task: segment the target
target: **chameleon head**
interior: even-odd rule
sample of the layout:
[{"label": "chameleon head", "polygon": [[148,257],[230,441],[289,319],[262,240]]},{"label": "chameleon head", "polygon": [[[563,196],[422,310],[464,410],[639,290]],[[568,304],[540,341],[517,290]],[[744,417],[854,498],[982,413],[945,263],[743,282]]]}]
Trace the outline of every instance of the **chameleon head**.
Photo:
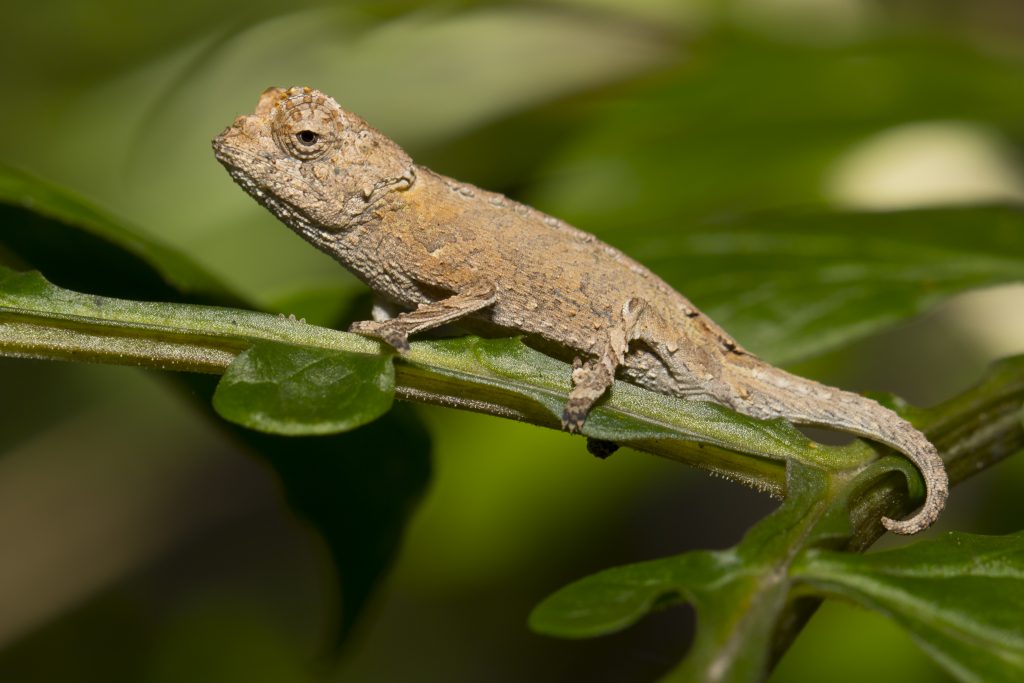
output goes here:
[{"label": "chameleon head", "polygon": [[215,155],[239,185],[290,227],[310,239],[323,238],[326,233],[341,230],[362,215],[385,190],[407,188],[414,178],[411,159],[393,142],[318,90],[306,88],[270,88],[263,92],[253,114],[240,117],[212,141]]}]

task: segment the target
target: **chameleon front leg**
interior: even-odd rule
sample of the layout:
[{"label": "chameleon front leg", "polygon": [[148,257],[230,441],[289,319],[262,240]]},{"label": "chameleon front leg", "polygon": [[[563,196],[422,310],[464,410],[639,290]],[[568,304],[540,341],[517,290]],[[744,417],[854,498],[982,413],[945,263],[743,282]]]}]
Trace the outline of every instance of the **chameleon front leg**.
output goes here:
[{"label": "chameleon front leg", "polygon": [[612,385],[616,370],[623,362],[631,341],[637,338],[637,331],[641,317],[648,307],[646,300],[634,297],[630,299],[622,306],[619,321],[603,331],[603,336],[592,349],[591,358],[584,360],[579,357],[574,359],[572,377],[573,387],[569,395],[562,417],[562,428],[574,433],[581,431],[587,415],[594,404]]},{"label": "chameleon front leg", "polygon": [[348,331],[383,340],[403,353],[409,349],[408,337],[413,334],[435,328],[474,313],[494,303],[497,295],[492,285],[482,284],[468,289],[440,301],[422,304],[412,311],[402,313],[391,319],[359,321],[351,324]]}]

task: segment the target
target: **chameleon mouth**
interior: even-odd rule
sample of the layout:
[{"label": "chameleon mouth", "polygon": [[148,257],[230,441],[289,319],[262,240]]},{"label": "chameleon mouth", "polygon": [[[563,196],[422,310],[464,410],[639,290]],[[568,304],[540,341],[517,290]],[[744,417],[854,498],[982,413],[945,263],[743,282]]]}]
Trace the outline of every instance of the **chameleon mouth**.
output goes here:
[{"label": "chameleon mouth", "polygon": [[296,232],[317,244],[324,240],[321,231],[317,230],[312,219],[301,208],[266,190],[264,184],[259,181],[259,169],[263,166],[268,174],[274,170],[270,161],[227,143],[229,129],[213,140],[213,147],[216,159],[223,165],[234,182],[276,217]]},{"label": "chameleon mouth", "polygon": [[290,213],[296,212],[296,208],[284,201],[267,193],[261,186],[255,173],[244,169],[257,169],[265,165],[267,172],[271,170],[269,162],[260,157],[228,143],[232,132],[234,128],[228,128],[214,139],[212,143],[215,157],[225,168],[233,180],[251,196],[278,216],[280,210],[285,210]]},{"label": "chameleon mouth", "polygon": [[239,148],[229,144],[229,140],[240,133],[237,120],[235,123],[225,129],[212,140],[212,145],[215,156],[221,163],[227,166],[230,161],[244,159],[246,157]]},{"label": "chameleon mouth", "polygon": [[232,136],[233,128],[228,128],[212,140],[212,145],[215,157],[230,173],[234,174],[235,171],[239,171],[243,164],[255,162],[259,160],[253,155],[244,151],[240,148],[230,144],[228,142]]},{"label": "chameleon mouth", "polygon": [[264,206],[268,202],[283,203],[279,199],[269,196],[261,187],[253,173],[242,170],[248,166],[254,166],[264,162],[257,157],[225,142],[227,130],[212,141],[216,159],[223,165],[233,180],[249,194]]}]

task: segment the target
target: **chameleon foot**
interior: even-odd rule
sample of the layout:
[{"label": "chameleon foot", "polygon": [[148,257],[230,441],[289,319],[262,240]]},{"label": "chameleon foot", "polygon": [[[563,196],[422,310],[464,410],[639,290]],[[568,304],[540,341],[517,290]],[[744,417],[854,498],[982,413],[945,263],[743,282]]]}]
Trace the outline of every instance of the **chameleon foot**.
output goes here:
[{"label": "chameleon foot", "polygon": [[603,460],[607,458],[619,449],[619,445],[611,441],[593,438],[587,438],[587,450],[596,457]]},{"label": "chameleon foot", "polygon": [[348,327],[350,332],[374,338],[385,342],[403,354],[411,349],[408,340],[408,333],[401,329],[391,321],[380,322],[371,320],[354,322]]}]

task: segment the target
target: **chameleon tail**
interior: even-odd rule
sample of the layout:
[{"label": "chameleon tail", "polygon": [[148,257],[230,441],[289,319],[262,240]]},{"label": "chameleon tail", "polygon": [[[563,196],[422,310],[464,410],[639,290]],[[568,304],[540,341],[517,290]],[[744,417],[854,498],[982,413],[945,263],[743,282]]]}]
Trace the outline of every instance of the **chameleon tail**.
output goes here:
[{"label": "chameleon tail", "polygon": [[[748,396],[737,402],[736,409],[752,416],[765,418],[780,417],[798,424],[819,426],[847,432],[876,441],[902,452],[920,470],[926,485],[926,497],[923,505],[915,515],[905,520],[896,520],[885,517],[880,520],[887,530],[901,534],[915,534],[925,529],[935,521],[943,508],[948,495],[948,478],[943,462],[935,448],[922,433],[892,411],[869,398],[823,385],[785,372],[774,367],[759,362],[741,379],[737,378],[737,384],[747,390]],[[787,397],[783,400],[776,398],[780,393]]]}]

